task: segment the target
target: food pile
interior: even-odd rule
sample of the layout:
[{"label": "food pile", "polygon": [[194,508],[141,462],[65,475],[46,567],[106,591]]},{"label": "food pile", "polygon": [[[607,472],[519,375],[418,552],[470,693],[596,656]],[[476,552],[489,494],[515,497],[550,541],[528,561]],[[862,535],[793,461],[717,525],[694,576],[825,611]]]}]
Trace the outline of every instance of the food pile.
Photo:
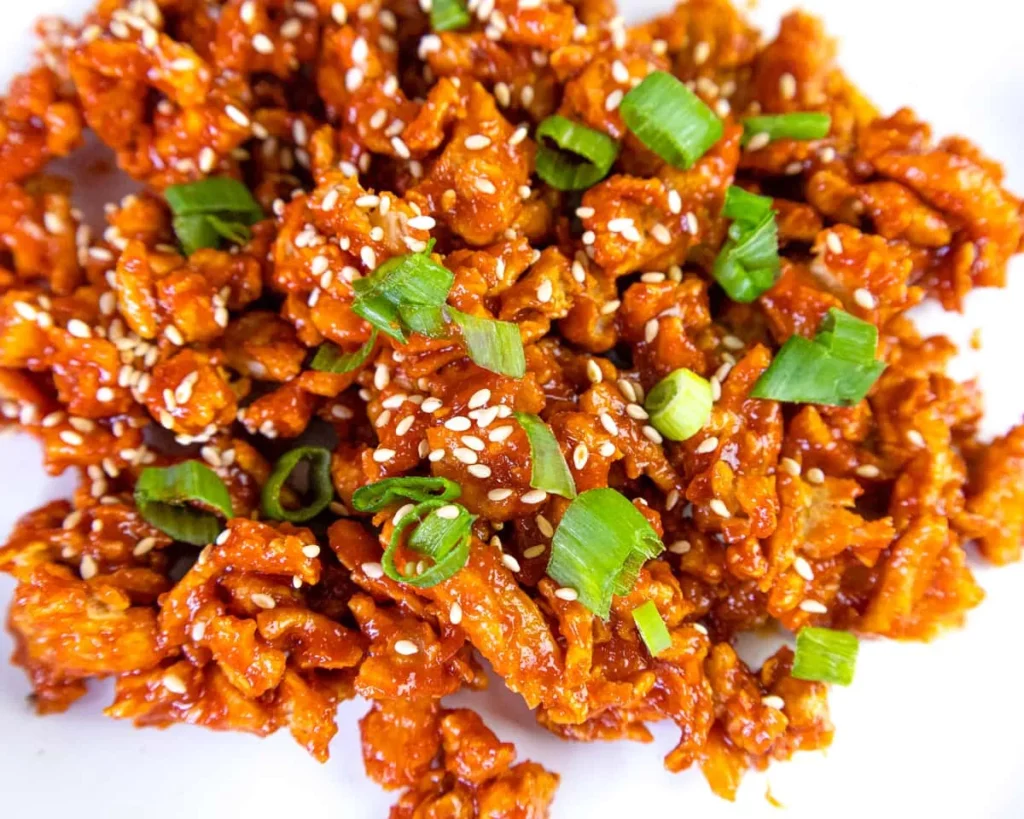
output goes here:
[{"label": "food pile", "polygon": [[[45,19],[38,62],[0,99],[0,407],[7,424],[39,439],[46,470],[81,474],[75,495],[25,514],[0,552],[0,568],[18,580],[7,621],[40,714],[66,710],[95,678],[115,678],[110,716],[160,728],[178,722],[265,735],[285,727],[317,760],[326,760],[338,702],[359,695],[373,702],[360,727],[367,773],[399,794],[391,817],[547,817],[559,778],[502,743],[472,711],[443,707],[443,696],[487,685],[486,665],[535,712],[540,726],[568,740],[649,740],[648,723],[671,719],[681,736],[664,763],[673,772],[699,767],[716,793],[732,799],[743,772],[831,742],[826,686],[851,681],[859,635],[925,639],[961,620],[983,597],[966,561],[970,550],[997,564],[1019,559],[1024,525],[1024,426],[986,445],[977,439],[981,394],[944,374],[955,347],[944,337],[921,338],[904,312],[927,297],[955,310],[972,287],[1001,285],[1024,228],[1022,202],[1003,188],[1001,167],[962,137],[939,139],[908,108],[882,117],[835,66],[833,44],[816,18],[794,12],[768,42],[725,0],[693,0],[633,28],[605,0],[227,0],[104,0],[80,25]],[[91,132],[139,191],[105,207],[105,226],[86,222],[69,181],[46,172],[48,161],[75,153]],[[731,645],[738,633],[777,625],[798,635],[759,668],[748,668]]]}]

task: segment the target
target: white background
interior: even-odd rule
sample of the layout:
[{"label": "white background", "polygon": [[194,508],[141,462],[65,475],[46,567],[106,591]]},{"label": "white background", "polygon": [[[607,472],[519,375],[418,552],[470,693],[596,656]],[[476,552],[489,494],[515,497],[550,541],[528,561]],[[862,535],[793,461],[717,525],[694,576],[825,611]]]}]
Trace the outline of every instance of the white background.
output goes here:
[{"label": "white background", "polygon": [[[1024,817],[1024,696],[1021,691],[1021,623],[1024,618],[1024,566],[994,570],[978,567],[989,598],[969,618],[968,628],[929,645],[864,643],[854,686],[832,692],[835,744],[824,754],[804,754],[761,775],[748,774],[734,806],[712,796],[698,771],[673,776],[663,771],[660,758],[674,743],[676,729],[659,725],[656,744],[565,744],[538,728],[521,702],[496,684],[489,693],[454,698],[480,709],[501,738],[515,741],[521,758],[535,758],[564,777],[554,810],[556,819],[622,816],[657,817],[833,819],[851,816]],[[110,685],[98,685],[67,714],[37,719],[26,704],[26,677],[2,661],[12,649],[7,633],[0,636],[0,816],[87,819],[290,816],[313,815],[350,819],[384,817],[393,799],[364,777],[355,722],[367,707],[360,701],[343,704],[329,764],[319,766],[284,732],[265,740],[180,726],[164,731],[138,730],[100,715],[110,698]],[[936,126],[937,134],[964,132],[1007,164],[1010,188],[1024,192],[1024,59],[1019,50],[1024,10],[1012,0],[975,0],[955,6],[947,0],[807,0],[805,7],[824,16],[831,32],[841,37],[841,62],[855,82],[887,112],[908,103]],[[962,342],[974,327],[983,327],[984,352],[967,354],[957,365],[958,376],[981,370],[989,412],[985,429],[995,434],[1020,418],[1024,403],[1018,330],[1024,298],[1024,265],[1018,264],[1009,290],[972,294],[966,315],[953,322],[926,310],[929,328],[940,326]],[[21,513],[70,490],[69,480],[53,481],[43,476],[35,443],[21,437],[0,440],[0,537]],[[31,45],[30,24],[38,14],[82,12],[88,0],[1,0],[0,80],[25,65]],[[764,1],[754,15],[770,35],[790,0]],[[625,1],[623,10],[632,21],[669,4],[663,0]],[[13,583],[0,577],[0,605],[6,606]],[[764,799],[767,787],[787,808],[781,813]]]}]

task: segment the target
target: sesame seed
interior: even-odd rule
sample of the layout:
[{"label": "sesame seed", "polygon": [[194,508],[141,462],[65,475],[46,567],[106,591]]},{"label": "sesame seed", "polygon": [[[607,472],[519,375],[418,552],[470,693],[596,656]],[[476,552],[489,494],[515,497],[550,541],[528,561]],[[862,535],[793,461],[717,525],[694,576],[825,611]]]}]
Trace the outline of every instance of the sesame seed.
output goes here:
[{"label": "sesame seed", "polygon": [[697,454],[707,454],[716,450],[720,441],[716,436],[711,436],[703,441],[696,447],[695,452]]},{"label": "sesame seed", "polygon": [[490,389],[484,388],[475,392],[470,398],[467,405],[471,409],[477,409],[485,406],[490,400],[492,395]]},{"label": "sesame seed", "polygon": [[229,104],[225,108],[225,113],[233,122],[242,127],[248,128],[251,124],[249,117],[237,107]]},{"label": "sesame seed", "polygon": [[688,540],[684,540],[674,541],[668,548],[669,552],[680,555],[688,553],[691,548],[691,544]]},{"label": "sesame seed", "polygon": [[547,548],[545,544],[538,544],[523,550],[523,554],[524,558],[531,559],[538,557],[544,553]]},{"label": "sesame seed", "polygon": [[91,330],[85,322],[76,318],[67,322],[67,331],[73,336],[80,338],[88,338],[92,335]]},{"label": "sesame seed", "polygon": [[319,556],[321,550],[318,544],[308,544],[302,547],[302,552],[304,556],[310,559],[313,559]]},{"label": "sesame seed", "polygon": [[458,602],[456,602],[451,605],[449,612],[449,620],[451,624],[457,625],[462,622],[463,612],[462,608]]},{"label": "sesame seed", "polygon": [[395,642],[393,647],[395,652],[403,656],[411,656],[417,654],[419,650],[418,646],[410,640],[403,639]]},{"label": "sesame seed", "polygon": [[924,437],[921,432],[915,429],[911,429],[906,434],[907,440],[913,445],[922,449],[926,444]]},{"label": "sesame seed", "polygon": [[392,459],[396,454],[395,450],[384,448],[379,448],[373,451],[372,460],[379,463],[384,463]]},{"label": "sesame seed", "polygon": [[603,457],[608,458],[615,454],[616,448],[614,444],[609,441],[605,441],[598,447],[598,453]]},{"label": "sesame seed", "polygon": [[520,571],[521,567],[517,559],[511,555],[506,553],[503,553],[501,558],[502,562],[511,572],[515,573]]},{"label": "sesame seed", "polygon": [[382,566],[379,562],[366,562],[361,565],[361,569],[368,578],[374,579],[378,579],[382,578],[384,574]]},{"label": "sesame seed", "polygon": [[132,551],[133,556],[140,557],[145,555],[155,547],[157,541],[155,537],[147,537],[140,540],[135,546]]},{"label": "sesame seed", "polygon": [[428,459],[431,462],[437,462],[443,459],[445,454],[445,450],[441,449],[435,449],[429,452]]},{"label": "sesame seed", "polygon": [[710,56],[711,51],[711,47],[709,43],[705,41],[700,41],[694,46],[693,57],[694,65],[702,65],[707,61]]},{"label": "sesame seed", "polygon": [[807,470],[805,474],[805,477],[808,482],[814,484],[820,484],[824,483],[824,479],[825,477],[823,472],[820,468],[814,467]]},{"label": "sesame seed", "polygon": [[616,423],[606,411],[601,411],[599,414],[599,419],[602,426],[609,434],[614,436],[618,434],[618,428]]},{"label": "sesame seed", "polygon": [[551,524],[545,516],[538,514],[535,519],[538,528],[544,536],[549,538],[553,536],[554,530]]},{"label": "sesame seed", "polygon": [[638,404],[634,403],[629,403],[626,408],[626,412],[629,417],[638,420],[647,420],[649,416],[645,409]]},{"label": "sesame seed", "polygon": [[644,436],[653,443],[658,444],[663,443],[663,437],[657,429],[650,425],[643,426],[641,431]]},{"label": "sesame seed", "polygon": [[658,319],[652,318],[645,323],[644,330],[644,336],[645,342],[650,343],[654,341],[658,334],[660,327]]},{"label": "sesame seed", "polygon": [[465,138],[464,145],[468,150],[481,150],[487,148],[491,143],[490,138],[484,135],[478,134],[473,134]]},{"label": "sesame seed", "polygon": [[786,72],[779,76],[779,91],[783,99],[790,100],[796,96],[797,90],[797,81],[793,74]]},{"label": "sesame seed", "polygon": [[590,381],[595,384],[601,383],[603,379],[603,374],[601,368],[594,359],[588,359],[586,366],[586,373]]},{"label": "sesame seed", "polygon": [[490,442],[499,443],[507,439],[515,429],[512,425],[503,425],[492,430],[488,435],[488,439]]},{"label": "sesame seed", "polygon": [[354,92],[362,85],[364,78],[364,73],[360,68],[353,66],[346,71],[344,80],[345,88],[350,92]]},{"label": "sesame seed", "polygon": [[400,436],[404,436],[412,428],[415,418],[410,415],[401,419],[396,426],[395,433]]},{"label": "sesame seed", "polygon": [[246,0],[241,6],[239,12],[240,19],[247,24],[254,23],[256,10],[254,0]]},{"label": "sesame seed", "polygon": [[477,463],[478,457],[476,453],[471,449],[464,447],[460,447],[453,449],[452,453],[455,458],[463,464],[470,465]]},{"label": "sesame seed", "polygon": [[575,448],[573,452],[573,463],[577,470],[581,470],[585,467],[589,457],[589,450],[586,445],[587,444],[580,442]]},{"label": "sesame seed", "polygon": [[785,472],[791,476],[796,477],[801,474],[801,464],[789,457],[783,457],[779,463],[780,468]]},{"label": "sesame seed", "polygon": [[880,476],[880,470],[877,466],[870,464],[863,464],[865,465],[858,466],[855,471],[858,476],[866,478],[876,478]]},{"label": "sesame seed", "polygon": [[670,245],[672,241],[672,237],[670,231],[664,224],[656,223],[651,228],[651,234],[655,241],[663,245]]},{"label": "sesame seed", "polygon": [[426,413],[434,413],[443,406],[442,402],[438,399],[434,397],[429,397],[422,402],[421,407],[422,411]]},{"label": "sesame seed", "polygon": [[524,125],[520,125],[509,138],[508,143],[512,146],[516,146],[524,140],[528,134],[528,128]]},{"label": "sesame seed", "polygon": [[728,518],[732,515],[725,503],[720,498],[712,498],[709,503],[709,507],[713,513],[723,518]]},{"label": "sesame seed", "polygon": [[730,350],[741,350],[744,346],[744,342],[734,335],[728,334],[723,337],[721,341],[723,346]]},{"label": "sesame seed", "polygon": [[814,578],[814,574],[810,565],[806,559],[800,556],[798,556],[794,559],[793,566],[798,575],[807,581],[812,581]]},{"label": "sesame seed", "polygon": [[624,92],[620,89],[616,89],[610,92],[606,98],[604,107],[607,112],[615,111],[620,105],[624,97]]},{"label": "sesame seed", "polygon": [[799,607],[802,611],[813,614],[825,614],[828,610],[825,605],[818,601],[808,599],[801,602]]},{"label": "sesame seed", "polygon": [[877,303],[875,297],[866,288],[857,288],[854,292],[854,300],[857,305],[864,309],[869,310],[874,309]]},{"label": "sesame seed", "polygon": [[765,132],[761,132],[752,136],[747,143],[746,148],[749,151],[756,151],[764,148],[770,143],[771,139],[770,135]]},{"label": "sesame seed", "polygon": [[600,312],[603,315],[609,315],[617,311],[621,304],[620,300],[616,299],[614,300],[610,300],[601,307]]},{"label": "sesame seed", "polygon": [[457,415],[450,418],[444,422],[444,427],[452,431],[461,432],[469,430],[473,423],[465,416]]},{"label": "sesame seed", "polygon": [[174,694],[183,694],[187,693],[187,685],[180,677],[175,674],[168,672],[162,676],[162,684],[164,688]]},{"label": "sesame seed", "polygon": [[263,593],[255,593],[250,596],[250,600],[258,607],[264,609],[272,609],[276,607],[276,601],[269,594]]},{"label": "sesame seed", "polygon": [[842,254],[844,249],[841,238],[835,232],[827,232],[825,239],[825,243],[828,250],[835,254]]},{"label": "sesame seed", "polygon": [[448,504],[437,509],[435,514],[440,518],[450,520],[458,519],[460,513],[458,505]]},{"label": "sesame seed", "polygon": [[509,488],[497,488],[489,491],[487,495],[489,501],[499,502],[507,499],[513,494],[513,490]]},{"label": "sesame seed", "polygon": [[267,55],[274,52],[274,44],[264,33],[258,33],[252,37],[252,45],[255,51],[261,54]]},{"label": "sesame seed", "polygon": [[544,279],[537,289],[537,298],[540,303],[547,303],[552,299],[553,293],[553,283],[548,279]]},{"label": "sesame seed", "polygon": [[230,535],[230,529],[223,529],[218,535],[215,540],[215,545],[223,545],[229,539]]},{"label": "sesame seed", "polygon": [[82,445],[84,441],[81,435],[70,430],[65,430],[60,432],[58,437],[65,443],[71,446],[78,446]]},{"label": "sesame seed", "polygon": [[79,568],[80,575],[83,580],[89,580],[96,576],[98,572],[98,566],[94,558],[89,555],[84,555],[81,560]]},{"label": "sesame seed", "polygon": [[474,464],[469,466],[467,470],[470,475],[480,479],[486,479],[492,475],[492,471],[490,467],[484,464]]},{"label": "sesame seed", "polygon": [[762,697],[761,702],[765,707],[771,708],[782,711],[785,706],[785,702],[782,697],[775,695],[770,695]]},{"label": "sesame seed", "polygon": [[534,489],[524,493],[521,497],[521,502],[532,505],[542,503],[547,499],[548,495],[546,491],[539,489]]},{"label": "sesame seed", "polygon": [[578,599],[578,593],[576,589],[569,587],[560,587],[554,592],[554,596],[559,599],[564,601],[571,602]]}]

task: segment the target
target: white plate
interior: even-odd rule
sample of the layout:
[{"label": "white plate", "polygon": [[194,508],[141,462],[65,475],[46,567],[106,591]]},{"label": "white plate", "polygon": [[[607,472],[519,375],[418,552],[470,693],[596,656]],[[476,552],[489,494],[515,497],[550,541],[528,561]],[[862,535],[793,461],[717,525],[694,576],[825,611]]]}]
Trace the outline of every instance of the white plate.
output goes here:
[{"label": "white plate", "polygon": [[[479,709],[502,739],[515,741],[521,758],[537,759],[564,777],[554,808],[555,819],[611,816],[793,819],[880,816],[1024,817],[1024,784],[1018,776],[1024,757],[1024,704],[1020,639],[1024,610],[1024,566],[978,570],[989,597],[969,618],[968,627],[928,645],[865,643],[854,686],[831,694],[836,739],[827,753],[805,755],[745,779],[735,806],[712,797],[698,771],[673,776],[663,771],[660,757],[673,745],[675,729],[657,726],[655,744],[565,744],[538,728],[520,700],[497,686],[485,694],[454,698]],[[319,766],[284,732],[265,740],[178,725],[166,731],[138,730],[100,715],[110,698],[110,685],[98,685],[66,714],[37,719],[24,701],[29,689],[23,673],[0,661],[0,816],[86,819],[297,816],[310,815],[357,819],[385,816],[395,796],[383,792],[363,775],[356,722],[367,707],[361,700],[342,705],[330,763]],[[1010,189],[1024,192],[1024,64],[1019,49],[1024,10],[1008,0],[974,0],[968,4],[914,0],[804,0],[805,7],[824,16],[831,32],[841,36],[841,62],[855,82],[887,112],[909,103],[943,134],[962,131],[1007,165]],[[1024,265],[1016,265],[1017,279],[1007,291],[975,292],[959,322],[926,310],[929,328],[940,326],[962,342],[980,325],[985,349],[957,362],[958,376],[980,369],[989,407],[986,430],[994,434],[1019,419],[1024,402],[1019,349]],[[26,438],[0,442],[4,494],[0,509],[0,533],[25,511],[71,490],[70,480],[48,480],[40,470],[37,446]],[[0,78],[24,66],[33,43],[28,33],[33,18],[44,13],[80,14],[93,0],[4,0],[0,5]],[[763,2],[754,15],[770,35],[789,2]],[[627,16],[635,20],[668,5],[664,0],[624,1]],[[781,813],[764,799],[768,788],[789,809]],[[0,603],[6,605],[13,583],[0,578]],[[11,652],[10,638],[0,635],[0,656]]]}]

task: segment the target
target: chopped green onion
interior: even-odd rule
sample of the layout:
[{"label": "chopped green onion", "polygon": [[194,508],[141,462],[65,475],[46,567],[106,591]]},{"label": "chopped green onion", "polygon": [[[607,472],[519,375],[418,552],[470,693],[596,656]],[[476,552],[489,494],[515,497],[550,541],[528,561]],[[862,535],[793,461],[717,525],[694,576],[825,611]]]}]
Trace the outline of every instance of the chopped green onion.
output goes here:
[{"label": "chopped green onion", "polygon": [[357,489],[352,496],[352,507],[358,512],[377,512],[387,507],[406,500],[421,502],[437,500],[446,501],[458,498],[461,494],[461,489],[457,483],[442,477],[397,477],[384,479]]},{"label": "chopped green onion", "polygon": [[827,136],[831,125],[830,114],[817,112],[799,112],[786,114],[755,116],[743,118],[744,135],[741,142],[744,146],[757,134],[766,134],[770,141],[781,139],[810,140],[822,139]]},{"label": "chopped green onion", "polygon": [[249,227],[263,218],[262,210],[248,189],[239,181],[226,177],[213,177],[193,182],[170,186],[163,192],[173,215],[172,226],[185,252],[189,255],[201,248],[218,247],[221,237],[240,245],[251,237]]},{"label": "chopped green onion", "polygon": [[874,361],[875,352],[877,347],[878,331],[875,325],[860,319],[838,308],[831,308],[822,321],[814,341],[822,345],[835,357],[859,363]]},{"label": "chopped green onion", "polygon": [[464,342],[470,357],[477,365],[492,372],[516,378],[522,378],[526,371],[525,355],[518,326],[514,323],[479,317],[464,313],[453,308],[447,308],[453,321],[461,328]]},{"label": "chopped green onion", "polygon": [[[295,448],[285,454],[278,460],[262,490],[261,499],[261,508],[265,517],[297,523],[308,521],[324,510],[330,503],[334,495],[334,489],[330,474],[331,452],[323,447],[308,446]],[[284,484],[299,463],[304,460],[310,463],[310,485],[313,491],[313,499],[307,504],[297,509],[287,509],[282,505],[280,497]]]},{"label": "chopped green onion", "polygon": [[727,189],[722,214],[725,218],[735,221],[746,227],[755,227],[768,214],[772,211],[773,199],[769,197],[752,193],[736,185],[732,185]]},{"label": "chopped green onion", "polygon": [[432,305],[413,305],[407,304],[401,306],[398,311],[401,322],[409,331],[417,333],[433,338],[440,338],[448,335],[448,327],[445,319],[443,307]]},{"label": "chopped green onion", "polygon": [[400,311],[407,309],[427,307],[439,309],[445,302],[454,280],[453,274],[426,254],[414,253],[391,258],[375,269],[370,276],[353,281],[352,286],[356,294],[352,310],[382,332],[404,343],[408,340]]},{"label": "chopped green onion", "polygon": [[727,192],[722,215],[734,220],[729,229],[729,238],[723,246],[714,263],[712,274],[732,300],[743,303],[751,302],[775,284],[781,267],[778,251],[778,231],[774,212],[771,208],[771,199],[747,192],[736,186],[731,186]]},{"label": "chopped green onion", "polygon": [[194,545],[206,545],[214,541],[222,529],[220,517],[228,519],[233,517],[232,503],[229,491],[215,472],[199,461],[186,461],[167,467],[150,467],[143,470],[135,484],[134,499],[140,513],[145,520],[176,540]]},{"label": "chopped green onion", "polygon": [[632,616],[642,639],[653,658],[671,646],[671,637],[655,603],[650,600],[635,608],[632,612]]},{"label": "chopped green onion", "polygon": [[430,9],[430,23],[433,31],[447,31],[465,28],[471,21],[471,16],[462,0],[433,0]]},{"label": "chopped green onion", "polygon": [[621,102],[619,110],[626,124],[643,144],[671,165],[684,169],[690,168],[722,137],[724,128],[721,121],[707,105],[675,77],[665,71],[657,71],[650,74],[638,85],[627,93]]},{"label": "chopped green onion", "polygon": [[853,406],[861,401],[884,370],[885,363],[874,359],[878,331],[867,323],[834,308],[822,323],[819,333],[813,341],[795,334],[787,340],[752,389],[750,397],[797,403],[810,403],[837,406]]},{"label": "chopped green onion", "polygon": [[857,637],[848,632],[819,627],[804,627],[797,634],[795,655],[792,668],[792,676],[797,679],[848,685],[853,681],[859,645]]},{"label": "chopped green onion", "polygon": [[526,432],[529,440],[531,455],[532,471],[530,483],[531,487],[562,496],[569,499],[576,497],[575,483],[558,443],[550,427],[537,416],[532,414],[516,412],[515,417]]},{"label": "chopped green onion", "polygon": [[[551,115],[541,122],[536,131],[538,146],[535,163],[538,175],[551,186],[559,190],[581,190],[591,187],[606,176],[617,158],[619,147],[617,142],[605,134],[558,115]],[[549,146],[545,140],[551,140],[557,147]]]},{"label": "chopped green onion", "polygon": [[580,493],[568,506],[553,536],[547,573],[561,585],[575,589],[579,599],[589,610],[603,619],[608,619],[612,595],[629,593],[635,583],[638,572],[645,561],[660,554],[664,546],[647,520],[623,495],[610,488],[597,488]]},{"label": "chopped green onion", "polygon": [[689,369],[680,368],[665,377],[648,394],[644,407],[650,416],[650,423],[666,438],[676,441],[683,441],[693,436],[705,426],[710,418],[713,402],[711,383]]},{"label": "chopped green onion", "polygon": [[374,328],[368,341],[357,350],[345,354],[334,344],[330,342],[323,342],[318,348],[310,364],[312,370],[337,374],[342,374],[350,372],[359,368],[365,364],[375,349],[378,335],[378,330]]},{"label": "chopped green onion", "polygon": [[[421,588],[433,586],[451,577],[463,567],[468,559],[472,535],[472,524],[475,519],[463,506],[443,500],[429,500],[420,503],[398,521],[394,528],[389,543],[382,556],[381,565],[386,575],[393,580]],[[418,524],[406,542],[408,548],[432,560],[433,564],[419,574],[401,574],[395,565],[394,554],[404,531],[413,524]],[[455,517],[443,517],[436,513],[444,507],[454,507],[457,511]]]}]

